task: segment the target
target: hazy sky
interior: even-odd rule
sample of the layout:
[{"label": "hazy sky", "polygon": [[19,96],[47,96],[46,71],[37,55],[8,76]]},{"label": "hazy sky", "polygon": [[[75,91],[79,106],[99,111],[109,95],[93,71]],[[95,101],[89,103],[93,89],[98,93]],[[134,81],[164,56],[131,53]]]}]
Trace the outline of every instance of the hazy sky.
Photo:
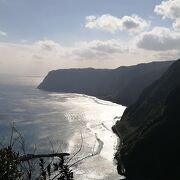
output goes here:
[{"label": "hazy sky", "polygon": [[180,52],[180,0],[168,0],[164,1],[158,0],[69,0],[0,0],[0,73],[14,73],[38,75],[41,74],[46,74],[49,70],[62,68],[83,67],[110,68],[114,68],[123,65],[128,65],[157,60],[167,60],[179,58]]}]

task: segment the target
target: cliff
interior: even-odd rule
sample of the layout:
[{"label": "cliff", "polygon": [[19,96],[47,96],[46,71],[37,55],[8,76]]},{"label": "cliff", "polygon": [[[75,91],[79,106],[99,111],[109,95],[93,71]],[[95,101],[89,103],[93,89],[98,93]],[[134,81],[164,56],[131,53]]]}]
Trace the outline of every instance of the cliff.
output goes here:
[{"label": "cliff", "polygon": [[126,106],[131,104],[135,102],[139,96],[143,89],[149,85],[163,74],[172,63],[172,61],[167,61],[165,62],[154,62],[145,64],[133,65],[135,66],[120,67],[116,69],[95,69],[91,68],[81,69],[63,69],[49,72],[43,81],[38,87],[38,88],[43,90],[56,92],[75,93],[79,93],[98,97],[105,100],[109,100]]},{"label": "cliff", "polygon": [[[113,129],[118,134],[120,134],[122,142],[116,155],[118,162],[118,169],[121,174],[125,174],[129,180],[134,180],[138,179],[147,180],[158,180],[160,179],[167,180],[171,179],[176,180],[180,180],[180,142],[180,120],[179,116],[180,108],[180,59],[170,66],[170,68],[166,71],[162,77],[146,88],[134,104],[127,108],[121,120],[117,122]],[[124,173],[124,167],[126,171]]]}]

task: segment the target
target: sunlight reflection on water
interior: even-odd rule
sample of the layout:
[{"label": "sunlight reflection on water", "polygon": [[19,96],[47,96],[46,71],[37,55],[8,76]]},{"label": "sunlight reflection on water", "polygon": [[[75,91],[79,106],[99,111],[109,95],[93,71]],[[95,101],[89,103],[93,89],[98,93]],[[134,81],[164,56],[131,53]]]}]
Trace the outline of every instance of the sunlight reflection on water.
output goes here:
[{"label": "sunlight reflection on water", "polygon": [[76,179],[84,180],[87,179],[108,179],[116,180],[119,176],[116,171],[116,167],[113,163],[113,159],[117,142],[117,137],[112,133],[111,128],[115,121],[114,117],[121,116],[125,108],[119,105],[92,97],[76,94],[61,94],[44,92],[35,88],[42,78],[23,77],[12,81],[6,81],[0,76],[0,102],[1,106],[0,111],[0,131],[1,139],[4,139],[4,142],[8,140],[11,122],[15,122],[15,127],[22,133],[26,140],[29,152],[31,152],[35,143],[39,152],[49,152],[52,148],[49,142],[53,142],[55,151],[59,146],[63,142],[62,148],[65,151],[74,152],[79,148],[81,139],[80,135],[82,132],[83,140],[83,148],[81,153],[76,157],[79,158],[84,156],[92,152],[93,146],[97,151],[99,147],[97,139],[98,137],[103,143],[103,147],[99,154],[80,163],[76,168]]}]

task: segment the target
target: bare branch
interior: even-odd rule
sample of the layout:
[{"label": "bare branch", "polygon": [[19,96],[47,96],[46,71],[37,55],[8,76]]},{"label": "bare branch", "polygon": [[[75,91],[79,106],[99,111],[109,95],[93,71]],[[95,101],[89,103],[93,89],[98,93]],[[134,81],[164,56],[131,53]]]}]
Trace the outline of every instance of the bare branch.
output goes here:
[{"label": "bare branch", "polygon": [[67,161],[66,165],[79,153],[82,149],[83,145],[83,141],[82,132],[81,133],[81,144],[79,150]]},{"label": "bare branch", "polygon": [[51,154],[36,154],[38,155],[33,154],[29,154],[21,156],[20,157],[19,159],[22,163],[24,161],[28,161],[34,159],[40,158],[53,157],[58,157],[62,158],[66,156],[69,156],[71,154],[67,153],[55,153]]}]

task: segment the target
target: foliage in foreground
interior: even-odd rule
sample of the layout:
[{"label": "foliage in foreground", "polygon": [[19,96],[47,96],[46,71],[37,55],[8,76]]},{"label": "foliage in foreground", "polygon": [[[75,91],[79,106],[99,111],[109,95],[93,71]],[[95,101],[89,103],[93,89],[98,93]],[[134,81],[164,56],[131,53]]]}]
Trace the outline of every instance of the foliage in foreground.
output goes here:
[{"label": "foliage in foreground", "polygon": [[[81,152],[83,145],[83,138],[81,133],[81,143],[79,148],[72,156],[68,153],[61,153],[55,152],[48,154],[35,154],[35,150],[33,154],[26,154],[26,148],[25,141],[23,137],[20,132],[16,130],[13,125],[10,140],[9,145],[4,146],[0,141],[0,145],[3,147],[0,150],[0,180],[73,180],[74,178],[72,169],[79,163],[84,160],[97,154],[94,150],[95,144],[91,152],[86,156],[79,158],[74,158]],[[17,145],[21,145],[19,151],[17,149]]]},{"label": "foliage in foreground", "polygon": [[21,178],[23,173],[22,172],[18,167],[20,163],[19,158],[19,154],[12,150],[13,149],[9,146],[7,147],[6,147],[2,149],[0,149],[0,173],[1,171],[0,179],[8,179],[10,180],[17,179]]},{"label": "foliage in foreground", "polygon": [[[21,156],[12,149],[13,148],[9,146],[4,148],[0,149],[0,173],[1,171],[0,179],[5,180],[26,179],[30,180],[35,178],[32,177],[33,171],[34,170],[30,167],[32,166],[26,167],[25,168],[25,163],[30,165],[30,164],[34,156],[31,155]],[[67,166],[63,153],[57,157],[55,161],[53,160],[49,163],[45,162],[44,158],[39,155],[36,156],[41,158],[39,158],[32,161],[39,161],[38,166],[39,172],[37,173],[38,175],[35,179],[45,180],[47,179],[52,180],[56,179],[57,180],[73,180],[73,173],[70,169],[68,165]],[[56,156],[56,154],[51,154],[50,157]]]},{"label": "foliage in foreground", "polygon": [[[70,154],[68,153],[54,153],[54,151],[50,154],[34,154],[35,152],[32,154],[27,154],[25,148],[25,142],[23,137],[13,126],[12,128],[10,140],[8,145],[4,146],[1,142],[0,144],[2,147],[0,150],[0,180],[55,180],[73,180],[73,173],[69,164],[69,163],[72,158],[73,157],[69,158]],[[17,148],[18,145],[20,145],[20,149],[18,151]]]}]

